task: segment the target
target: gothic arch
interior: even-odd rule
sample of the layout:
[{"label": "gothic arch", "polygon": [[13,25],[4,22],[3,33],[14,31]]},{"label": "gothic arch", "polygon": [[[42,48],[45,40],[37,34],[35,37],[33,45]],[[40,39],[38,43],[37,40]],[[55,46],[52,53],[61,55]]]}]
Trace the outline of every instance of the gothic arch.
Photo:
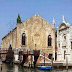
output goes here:
[{"label": "gothic arch", "polygon": [[61,23],[59,26],[59,28],[64,27],[62,28],[66,28],[66,24],[65,23]]},{"label": "gothic arch", "polygon": [[63,34],[63,40],[65,43],[66,39],[66,34]]},{"label": "gothic arch", "polygon": [[52,40],[51,35],[48,35],[48,46],[52,46]]},{"label": "gothic arch", "polygon": [[22,35],[22,45],[26,45],[26,34],[24,32]]}]

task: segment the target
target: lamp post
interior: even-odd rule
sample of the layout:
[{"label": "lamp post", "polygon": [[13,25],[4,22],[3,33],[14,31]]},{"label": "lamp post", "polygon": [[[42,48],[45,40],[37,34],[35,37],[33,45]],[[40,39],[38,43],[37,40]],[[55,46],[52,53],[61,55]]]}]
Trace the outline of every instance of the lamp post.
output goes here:
[{"label": "lamp post", "polygon": [[36,43],[35,45],[35,51],[36,49]]}]

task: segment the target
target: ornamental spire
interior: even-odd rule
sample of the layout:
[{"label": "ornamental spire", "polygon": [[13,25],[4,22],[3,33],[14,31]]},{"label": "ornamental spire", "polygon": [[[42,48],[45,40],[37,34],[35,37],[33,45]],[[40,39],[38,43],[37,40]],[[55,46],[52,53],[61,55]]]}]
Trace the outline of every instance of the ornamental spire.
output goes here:
[{"label": "ornamental spire", "polygon": [[64,15],[63,15],[62,19],[65,24],[65,19]]},{"label": "ornamental spire", "polygon": [[56,23],[55,20],[53,16],[53,23],[52,21],[53,26],[54,28]]}]

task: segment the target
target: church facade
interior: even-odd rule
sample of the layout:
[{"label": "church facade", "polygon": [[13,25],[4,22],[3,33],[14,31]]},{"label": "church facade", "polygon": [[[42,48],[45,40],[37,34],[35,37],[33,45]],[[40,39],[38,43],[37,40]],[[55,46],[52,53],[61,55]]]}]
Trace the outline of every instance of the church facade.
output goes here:
[{"label": "church facade", "polygon": [[41,50],[47,54],[53,55],[54,59],[55,57],[55,28],[45,20],[41,17],[38,15],[37,15],[30,17],[30,18],[23,22],[17,24],[16,28],[9,32],[6,36],[2,38],[2,43],[1,48],[9,48],[9,47],[11,43],[12,48],[15,49],[22,48],[34,50]]},{"label": "church facade", "polygon": [[65,20],[63,15],[63,21],[59,26],[57,29],[57,45],[58,49],[57,54],[57,60],[60,61],[64,62],[69,61],[67,62],[72,62],[72,25],[71,25],[67,22]]}]

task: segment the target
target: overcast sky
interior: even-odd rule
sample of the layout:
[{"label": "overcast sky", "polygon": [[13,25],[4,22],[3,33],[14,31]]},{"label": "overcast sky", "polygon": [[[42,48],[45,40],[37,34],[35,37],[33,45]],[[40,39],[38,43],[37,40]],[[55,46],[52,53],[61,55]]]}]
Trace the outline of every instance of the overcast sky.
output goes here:
[{"label": "overcast sky", "polygon": [[1,39],[11,30],[16,26],[16,21],[18,14],[19,13],[21,17],[22,21],[24,21],[30,17],[36,15],[34,14],[39,14],[39,15],[50,23],[52,24],[53,16],[55,19],[56,23],[56,27],[59,26],[59,25],[62,21],[62,15],[64,15],[67,22],[70,22],[68,23],[72,24],[72,0],[0,0],[0,45],[2,40]]}]

